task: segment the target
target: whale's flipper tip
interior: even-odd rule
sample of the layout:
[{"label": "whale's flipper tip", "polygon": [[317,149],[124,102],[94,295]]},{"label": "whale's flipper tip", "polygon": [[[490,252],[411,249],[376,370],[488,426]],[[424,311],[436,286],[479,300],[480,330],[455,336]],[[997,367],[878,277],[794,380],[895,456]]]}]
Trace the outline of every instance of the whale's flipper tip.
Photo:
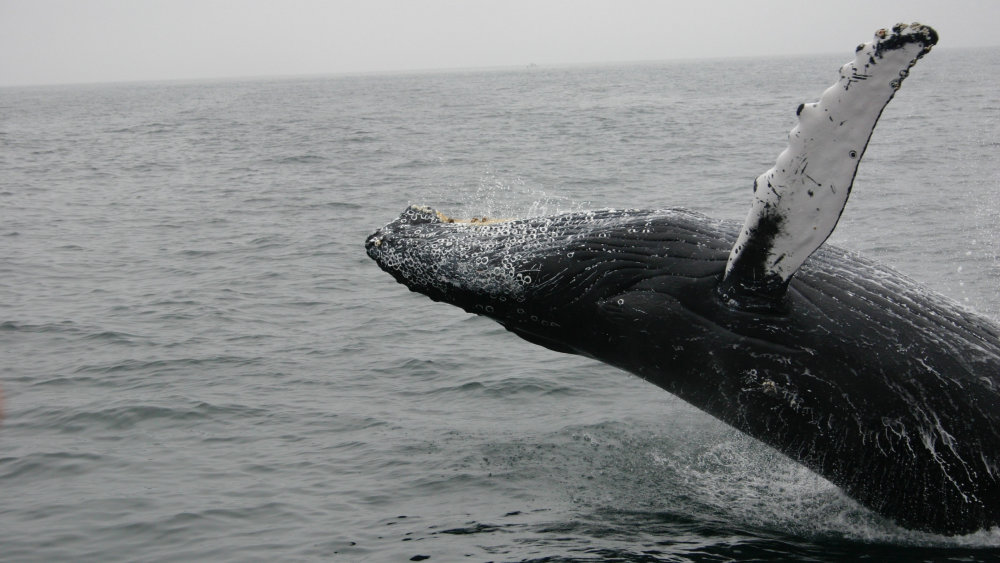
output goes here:
[{"label": "whale's flipper tip", "polygon": [[[930,51],[933,46],[937,44],[939,37],[937,33],[933,28],[919,23],[914,22],[909,24],[903,23],[898,23],[890,29],[880,29],[876,31],[874,42],[876,52],[897,49],[907,44],[919,44],[921,48],[921,55],[925,54]],[[863,50],[865,43],[858,47],[858,51]]]},{"label": "whale's flipper tip", "polygon": [[780,306],[789,281],[801,265],[832,233],[847,201],[859,163],[881,113],[909,73],[909,69],[938,42],[938,33],[929,26],[913,22],[875,31],[873,40],[857,47],[854,59],[841,67],[838,81],[824,92],[819,101],[800,105],[797,111],[798,123],[789,135],[789,146],[778,158],[774,166],[755,180],[753,201],[745,223],[731,252],[719,293],[732,307],[754,309],[766,309]]}]

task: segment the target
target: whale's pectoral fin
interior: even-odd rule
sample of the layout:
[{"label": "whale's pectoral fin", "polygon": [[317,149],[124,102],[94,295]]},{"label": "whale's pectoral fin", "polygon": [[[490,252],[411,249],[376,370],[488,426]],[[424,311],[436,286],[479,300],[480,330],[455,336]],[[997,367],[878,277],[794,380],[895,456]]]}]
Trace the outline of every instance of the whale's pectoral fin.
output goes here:
[{"label": "whale's pectoral fin", "polygon": [[825,91],[818,102],[800,105],[797,112],[800,122],[789,134],[789,146],[778,158],[774,167],[755,179],[753,203],[740,235],[731,252],[719,293],[733,307],[745,309],[772,308],[782,301],[788,282],[801,265],[831,234],[847,201],[858,166],[877,121],[912,66],[937,42],[937,33],[928,26],[897,24],[892,30],[878,30],[873,41],[858,47],[855,59],[841,68],[838,82]]}]

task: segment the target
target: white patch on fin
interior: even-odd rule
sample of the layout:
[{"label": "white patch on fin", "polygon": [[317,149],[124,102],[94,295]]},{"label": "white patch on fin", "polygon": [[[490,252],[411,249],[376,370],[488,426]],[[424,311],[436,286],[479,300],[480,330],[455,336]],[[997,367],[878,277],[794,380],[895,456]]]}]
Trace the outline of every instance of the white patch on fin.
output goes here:
[{"label": "white patch on fin", "polygon": [[789,146],[778,158],[775,166],[756,179],[751,210],[730,255],[720,293],[732,304],[739,307],[769,307],[781,300],[788,282],[801,265],[831,234],[847,201],[859,163],[877,121],[912,66],[937,42],[937,34],[931,28],[916,23],[908,25],[899,24],[891,30],[878,30],[873,41],[858,47],[855,59],[841,68],[838,82],[826,90],[818,102],[801,105],[798,110],[799,124],[789,133]]}]

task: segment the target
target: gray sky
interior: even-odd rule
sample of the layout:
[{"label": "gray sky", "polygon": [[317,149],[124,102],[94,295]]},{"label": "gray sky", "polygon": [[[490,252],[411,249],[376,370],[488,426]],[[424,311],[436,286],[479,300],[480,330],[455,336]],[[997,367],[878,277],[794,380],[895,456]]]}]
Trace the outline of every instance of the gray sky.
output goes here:
[{"label": "gray sky", "polygon": [[576,63],[841,52],[848,58],[854,45],[870,38],[875,29],[901,21],[919,21],[937,28],[942,48],[999,45],[1000,2],[989,0],[771,0],[693,0],[671,1],[629,0],[61,0],[0,0],[0,86],[8,85],[286,75]]}]

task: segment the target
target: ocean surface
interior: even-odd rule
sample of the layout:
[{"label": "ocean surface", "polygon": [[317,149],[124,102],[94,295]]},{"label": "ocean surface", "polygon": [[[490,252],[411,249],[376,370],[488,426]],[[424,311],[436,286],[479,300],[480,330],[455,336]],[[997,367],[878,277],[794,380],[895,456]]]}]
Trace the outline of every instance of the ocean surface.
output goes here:
[{"label": "ocean surface", "polygon": [[[600,207],[686,207],[714,216],[742,220],[750,203],[752,181],[782,152],[799,103],[816,100],[852,53],[844,55],[300,78],[0,88],[0,379],[6,416],[0,425],[0,561],[831,561],[985,561],[1000,558],[1000,529],[951,538],[906,531],[858,506],[829,483],[653,386],[603,364],[530,345],[493,323],[409,292],[366,258],[363,239],[413,203],[432,205],[453,216],[524,216]],[[996,320],[1000,316],[1000,51],[938,48],[915,67],[876,129],[833,243],[889,264],[929,288]]]}]

